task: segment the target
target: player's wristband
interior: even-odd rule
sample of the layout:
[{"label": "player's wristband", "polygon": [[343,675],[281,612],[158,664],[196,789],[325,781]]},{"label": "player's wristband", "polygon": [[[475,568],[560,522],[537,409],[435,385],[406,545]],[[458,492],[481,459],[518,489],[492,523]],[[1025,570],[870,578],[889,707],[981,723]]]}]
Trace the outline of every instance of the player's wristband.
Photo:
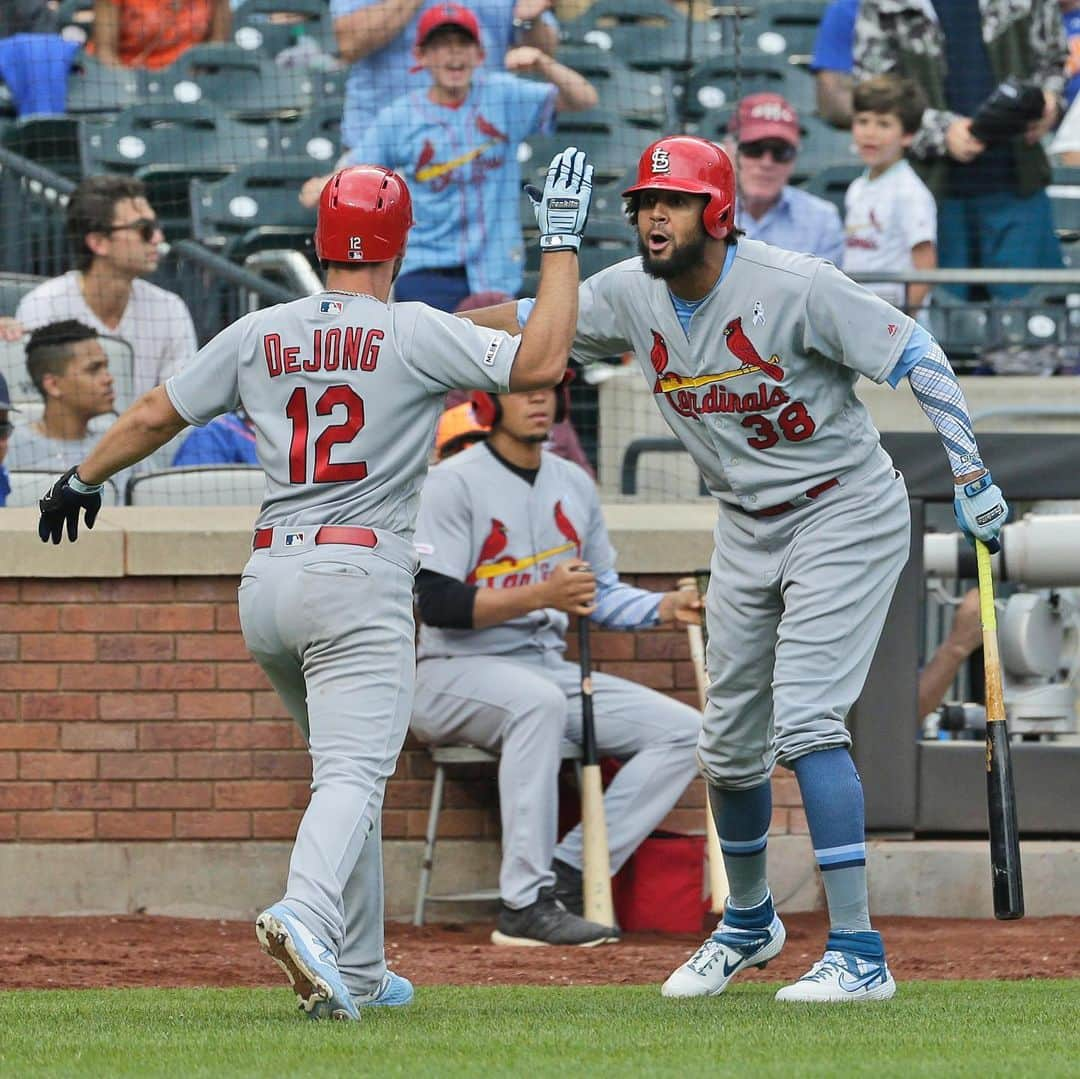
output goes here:
[{"label": "player's wristband", "polygon": [[565,234],[549,234],[540,236],[539,242],[541,254],[562,251],[572,251],[576,254],[580,249],[581,237],[577,235]]},{"label": "player's wristband", "polygon": [[92,495],[101,492],[104,484],[92,485],[85,484],[80,478],[76,469],[68,480],[68,486],[79,495]]}]

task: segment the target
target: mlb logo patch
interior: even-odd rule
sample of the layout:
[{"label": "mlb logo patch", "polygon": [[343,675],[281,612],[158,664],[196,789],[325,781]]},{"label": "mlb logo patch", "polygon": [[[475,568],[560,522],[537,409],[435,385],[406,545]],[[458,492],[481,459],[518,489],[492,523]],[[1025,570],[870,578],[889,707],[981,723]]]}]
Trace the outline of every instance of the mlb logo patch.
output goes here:
[{"label": "mlb logo patch", "polygon": [[320,312],[324,314],[341,314],[343,311],[343,303],[340,301],[333,301],[328,300],[320,302]]},{"label": "mlb logo patch", "polygon": [[305,534],[302,532],[288,532],[283,539],[286,547],[302,544],[305,538]]}]

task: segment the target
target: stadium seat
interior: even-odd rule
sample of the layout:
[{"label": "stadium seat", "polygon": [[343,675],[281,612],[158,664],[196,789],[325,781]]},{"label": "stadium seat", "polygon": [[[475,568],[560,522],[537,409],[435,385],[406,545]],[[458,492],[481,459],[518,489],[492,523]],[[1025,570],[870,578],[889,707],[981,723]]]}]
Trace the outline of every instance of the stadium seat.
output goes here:
[{"label": "stadium seat", "polygon": [[950,358],[973,360],[986,347],[990,326],[990,304],[961,300],[947,290],[939,287],[933,291],[926,319],[926,326]]},{"label": "stadium seat", "polygon": [[311,236],[315,223],[315,211],[300,205],[297,196],[300,187],[312,174],[312,165],[308,160],[266,162],[243,166],[220,180],[211,182],[196,180],[191,181],[191,210],[194,237],[209,246],[221,248],[227,256],[241,258],[253,249],[266,246],[261,238],[273,235],[276,246],[298,247]]},{"label": "stadium seat", "polygon": [[304,36],[313,38],[321,51],[331,56],[336,54],[337,48],[327,0],[246,0],[233,12],[233,42],[246,50],[259,50],[269,58],[294,45]]},{"label": "stadium seat", "polygon": [[57,115],[31,115],[13,121],[4,128],[0,138],[5,148],[71,180],[78,181],[81,177],[79,142],[79,121],[73,117]]},{"label": "stadium seat", "polygon": [[280,121],[276,128],[278,135],[277,143],[283,155],[291,159],[305,159],[312,175],[328,171],[334,166],[341,152],[341,134],[342,104],[336,101],[320,101],[295,121]]},{"label": "stadium seat", "polygon": [[834,167],[863,168],[854,150],[850,131],[838,130],[815,115],[802,114],[800,118],[801,146],[796,166],[800,173],[811,177],[827,169]]},{"label": "stadium seat", "polygon": [[60,33],[66,40],[84,43],[91,38],[94,19],[94,0],[62,0],[57,10],[57,24]]},{"label": "stadium seat", "polygon": [[630,122],[663,128],[669,128],[674,120],[671,78],[668,72],[645,72],[631,69],[615,54],[590,44],[567,44],[558,50],[555,58],[589,80],[597,91],[600,108],[618,112]]},{"label": "stadium seat", "polygon": [[620,178],[636,163],[642,149],[655,136],[634,127],[614,112],[597,108],[580,113],[571,113],[560,116],[555,134],[551,136],[533,136],[528,139],[519,155],[522,166],[523,179],[542,181],[552,157],[566,147],[568,141],[587,152],[594,167],[596,184],[607,183]]},{"label": "stadium seat", "polygon": [[190,48],[165,70],[149,73],[146,87],[151,100],[185,103],[206,102],[238,119],[263,120],[298,115],[311,106],[317,92],[314,77],[303,71],[284,67],[235,45],[207,44]]},{"label": "stadium seat", "polygon": [[803,186],[805,190],[833,202],[843,218],[844,212],[844,196],[852,181],[862,173],[864,167],[860,164],[837,165],[824,168],[809,177]]},{"label": "stadium seat", "polygon": [[81,52],[76,57],[68,80],[66,102],[67,113],[78,115],[117,113],[146,99],[145,72],[138,69],[108,66],[100,63],[91,55]]},{"label": "stadium seat", "polygon": [[1080,167],[1060,167],[1053,168],[1052,181],[1046,190],[1051,202],[1055,232],[1062,241],[1070,243],[1080,239]]},{"label": "stadium seat", "polygon": [[27,293],[47,279],[41,276],[11,272],[0,272],[0,317],[9,317],[14,316],[18,304]]},{"label": "stadium seat", "polygon": [[133,506],[190,505],[260,505],[265,497],[265,476],[260,468],[246,466],[198,466],[200,467],[175,468],[135,475],[128,481],[126,503]]},{"label": "stadium seat", "polygon": [[744,21],[742,25],[743,44],[767,53],[784,57],[789,63],[805,65],[809,63],[822,14],[827,4],[824,0],[785,0],[784,4],[765,5],[756,16]]},{"label": "stadium seat", "polygon": [[681,112],[685,119],[692,121],[704,121],[714,110],[732,106],[740,97],[759,92],[772,92],[787,95],[791,79],[791,69],[784,59],[757,52],[747,52],[738,57],[729,53],[709,57],[696,64],[686,84],[686,91],[681,102]]},{"label": "stadium seat", "polygon": [[[49,470],[15,470],[8,473],[12,490],[6,500],[6,508],[31,507],[37,506],[44,493],[49,489],[57,478],[57,471]],[[118,491],[111,479],[105,483],[102,500],[104,505],[117,505],[120,501]]]},{"label": "stadium seat", "polygon": [[40,401],[40,395],[34,386],[27,372],[25,358],[25,339],[13,342],[0,341],[0,373],[5,377],[12,403],[20,406],[23,402]]}]

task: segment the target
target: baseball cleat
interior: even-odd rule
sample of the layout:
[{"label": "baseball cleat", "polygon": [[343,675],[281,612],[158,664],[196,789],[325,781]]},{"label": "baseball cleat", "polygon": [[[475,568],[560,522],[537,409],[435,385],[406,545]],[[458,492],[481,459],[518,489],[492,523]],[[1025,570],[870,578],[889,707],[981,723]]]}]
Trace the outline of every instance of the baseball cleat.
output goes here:
[{"label": "baseball cleat", "polygon": [[896,984],[888,968],[879,933],[868,932],[830,933],[824,957],[796,982],[779,990],[774,999],[784,1002],[831,1003],[888,1000],[896,993]]},{"label": "baseball cleat", "polygon": [[256,935],[262,950],[284,970],[299,1000],[301,1009],[312,1019],[326,1018],[359,1020],[360,1014],[340,976],[332,950],[301,923],[294,913],[282,903],[277,903],[259,915],[256,921]]},{"label": "baseball cleat", "polygon": [[[771,919],[764,927],[744,928],[730,924],[730,920],[723,920],[690,959],[671,974],[661,988],[661,996],[673,998],[720,995],[735,975],[750,967],[764,968],[783,948],[786,938],[786,934],[783,924],[773,911],[771,899],[765,901]],[[725,907],[725,919],[735,920],[729,911]]]},{"label": "baseball cleat", "polygon": [[373,1007],[399,1007],[409,1005],[414,1000],[414,988],[409,980],[388,970],[377,989],[367,994],[352,994],[352,1001],[358,1008]]},{"label": "baseball cleat", "polygon": [[491,938],[493,945],[531,947],[552,945],[588,947],[617,942],[622,934],[617,928],[594,923],[567,911],[555,897],[551,888],[541,889],[539,899],[529,906],[518,910],[503,906]]}]

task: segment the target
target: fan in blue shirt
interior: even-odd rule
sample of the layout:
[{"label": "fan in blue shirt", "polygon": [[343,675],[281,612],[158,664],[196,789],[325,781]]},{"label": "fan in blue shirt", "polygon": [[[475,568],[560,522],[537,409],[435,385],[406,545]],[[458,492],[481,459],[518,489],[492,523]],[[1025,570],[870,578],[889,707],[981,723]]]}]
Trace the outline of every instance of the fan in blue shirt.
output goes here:
[{"label": "fan in blue shirt", "polygon": [[173,459],[173,467],[228,464],[258,465],[253,422],[241,408],[217,418],[202,427],[194,427],[184,440]]}]

